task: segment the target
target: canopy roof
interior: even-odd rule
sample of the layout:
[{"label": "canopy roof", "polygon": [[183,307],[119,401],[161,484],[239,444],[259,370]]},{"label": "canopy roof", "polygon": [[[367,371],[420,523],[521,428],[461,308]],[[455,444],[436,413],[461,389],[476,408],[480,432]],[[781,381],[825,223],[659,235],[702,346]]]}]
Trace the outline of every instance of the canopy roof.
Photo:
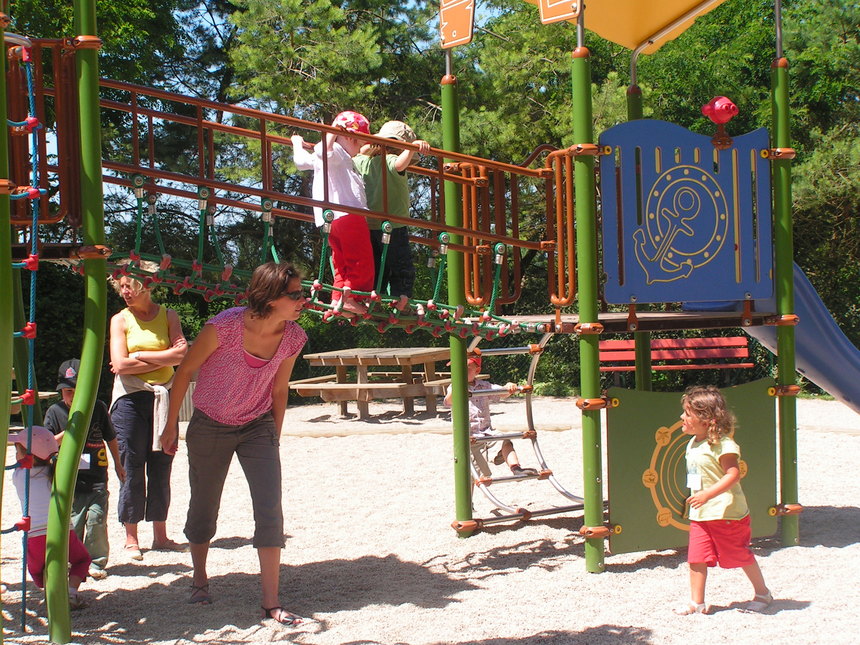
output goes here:
[{"label": "canopy roof", "polygon": [[[706,14],[727,0],[587,0],[584,15],[584,26],[604,38],[632,50],[653,39],[653,43],[642,49],[643,53],[653,53],[664,43],[677,37],[693,24],[696,17]],[[538,5],[540,0],[525,0],[532,4]]]}]

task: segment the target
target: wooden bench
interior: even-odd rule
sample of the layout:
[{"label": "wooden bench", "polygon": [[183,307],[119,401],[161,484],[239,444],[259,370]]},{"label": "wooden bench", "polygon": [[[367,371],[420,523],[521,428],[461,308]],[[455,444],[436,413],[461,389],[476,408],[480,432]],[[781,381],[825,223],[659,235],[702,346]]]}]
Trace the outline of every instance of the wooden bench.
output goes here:
[{"label": "wooden bench", "polygon": [[[425,382],[424,386],[428,393],[443,397],[446,395],[448,386],[451,384],[451,378],[449,374],[446,378],[442,378]],[[486,380],[490,378],[488,374],[478,374],[476,378],[479,379]]]},{"label": "wooden bench", "polygon": [[[425,388],[425,381],[434,381],[445,374],[436,371],[436,363],[448,358],[450,351],[447,347],[408,348],[356,348],[304,355],[311,367],[333,367],[336,373],[291,381],[290,388],[302,396],[316,396],[327,402],[339,402],[342,417],[347,415],[347,401],[357,401],[360,418],[367,418],[369,414],[368,403],[375,399],[402,398],[405,414],[414,414],[414,398],[424,398],[426,411],[434,415],[436,411],[436,396]],[[393,366],[396,370],[384,370]],[[424,368],[420,372],[412,368]]]},{"label": "wooden bench", "polygon": [[[748,336],[736,336],[734,337],[698,337],[692,338],[652,339],[650,343],[652,364],[651,369],[657,371],[674,370],[747,368],[755,367],[755,363],[743,359],[749,359]],[[599,342],[600,372],[623,372],[635,370],[635,340],[604,340]]]}]

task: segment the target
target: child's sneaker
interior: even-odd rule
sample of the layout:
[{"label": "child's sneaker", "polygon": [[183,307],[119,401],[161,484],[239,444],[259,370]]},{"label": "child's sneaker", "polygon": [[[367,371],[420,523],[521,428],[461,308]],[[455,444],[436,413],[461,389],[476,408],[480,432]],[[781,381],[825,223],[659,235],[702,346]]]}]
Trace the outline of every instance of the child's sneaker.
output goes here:
[{"label": "child's sneaker", "polygon": [[691,601],[687,601],[672,610],[676,615],[708,614],[708,609],[705,603],[695,603]]},{"label": "child's sneaker", "polygon": [[511,467],[511,471],[514,475],[521,476],[533,476],[538,474],[537,470],[533,468],[524,468],[519,465],[515,465]]},{"label": "child's sneaker", "polygon": [[91,568],[88,572],[89,577],[95,580],[101,580],[105,579],[108,575],[107,571],[103,569],[97,568]]},{"label": "child's sneaker", "polygon": [[758,613],[763,611],[769,607],[773,601],[772,593],[769,590],[767,593],[762,595],[758,594],[755,595],[753,600],[747,603],[742,607],[742,611],[749,612]]},{"label": "child's sneaker", "polygon": [[496,465],[500,465],[505,462],[505,458],[502,450],[500,449],[493,459],[493,464]]}]

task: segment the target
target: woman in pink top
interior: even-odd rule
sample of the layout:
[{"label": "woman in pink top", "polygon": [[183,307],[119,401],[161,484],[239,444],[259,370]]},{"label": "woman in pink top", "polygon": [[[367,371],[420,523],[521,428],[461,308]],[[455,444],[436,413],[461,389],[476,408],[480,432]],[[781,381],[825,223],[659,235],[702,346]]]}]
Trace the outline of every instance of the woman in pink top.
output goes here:
[{"label": "woman in pink top", "polygon": [[206,565],[210,542],[215,533],[222,489],[232,457],[236,454],[245,474],[251,494],[255,524],[253,543],[260,560],[263,616],[285,624],[298,624],[302,619],[282,608],[278,597],[280,556],[284,544],[279,439],[287,403],[290,376],[296,359],[307,338],[303,329],[296,323],[305,302],[299,273],[290,265],[270,262],[255,269],[247,293],[248,306],[225,310],[208,321],[176,371],[162,444],[165,452],[175,454],[178,443],[178,414],[193,373],[198,372],[193,401],[195,409],[186,434],[189,460],[190,501],[185,530],[190,546],[194,571],[189,603],[209,604],[211,600]]}]

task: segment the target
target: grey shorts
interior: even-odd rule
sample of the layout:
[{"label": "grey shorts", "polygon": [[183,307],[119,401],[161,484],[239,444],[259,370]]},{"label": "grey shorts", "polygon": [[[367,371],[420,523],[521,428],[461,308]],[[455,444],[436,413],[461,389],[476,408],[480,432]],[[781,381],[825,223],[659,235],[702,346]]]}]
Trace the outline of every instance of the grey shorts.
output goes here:
[{"label": "grey shorts", "polygon": [[215,534],[221,497],[225,480],[233,455],[237,456],[248,483],[252,502],[255,525],[253,544],[255,548],[284,546],[279,443],[272,415],[267,413],[241,426],[224,425],[212,419],[199,410],[195,409],[186,434],[186,442],[189,458],[190,503],[184,533],[191,544],[207,544]]}]

